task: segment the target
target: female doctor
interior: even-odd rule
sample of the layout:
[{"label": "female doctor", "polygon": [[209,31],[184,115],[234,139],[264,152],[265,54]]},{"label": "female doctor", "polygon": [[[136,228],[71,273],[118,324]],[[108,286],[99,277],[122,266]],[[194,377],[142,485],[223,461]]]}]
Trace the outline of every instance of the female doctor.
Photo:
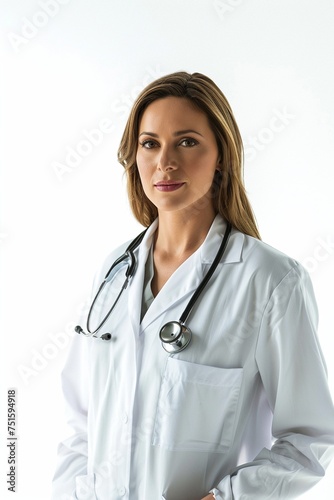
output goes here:
[{"label": "female doctor", "polygon": [[334,451],[334,412],[326,377],[326,367],[317,337],[317,309],[309,276],[299,263],[261,241],[242,180],[242,140],[231,109],[224,95],[209,78],[199,73],[178,72],[156,80],[144,89],[133,106],[119,148],[119,160],[126,172],[129,198],[134,215],[147,230],[126,252],[129,242],[112,252],[96,276],[89,315],[78,328],[61,377],[72,434],[58,446],[58,463],[53,482],[53,500],[107,500],[193,500],[208,499],[241,500],[292,499],[311,488],[323,475]]}]

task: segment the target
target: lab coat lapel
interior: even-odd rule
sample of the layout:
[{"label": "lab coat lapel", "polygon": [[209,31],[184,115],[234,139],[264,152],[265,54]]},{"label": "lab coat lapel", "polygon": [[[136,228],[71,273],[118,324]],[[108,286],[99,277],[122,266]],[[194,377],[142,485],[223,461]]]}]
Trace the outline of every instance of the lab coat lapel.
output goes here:
[{"label": "lab coat lapel", "polygon": [[[197,251],[195,252],[176,270],[163,287],[152,303],[144,317],[141,326],[141,333],[155,320],[178,302],[185,299],[192,294],[199,284],[203,275],[201,261]],[[179,318],[172,318],[176,320]]]},{"label": "lab coat lapel", "polygon": [[134,252],[136,260],[136,270],[129,286],[128,309],[128,313],[131,323],[133,331],[135,335],[139,334],[140,321],[142,301],[143,286],[145,270],[145,265],[152,242],[153,236],[158,224],[158,219],[156,219],[147,230],[142,242]]},{"label": "lab coat lapel", "polygon": [[[216,255],[226,228],[226,223],[222,217],[218,214],[214,220],[205,240],[199,249],[195,252],[175,271],[154,300],[143,319],[141,326],[140,321],[145,265],[150,247],[152,243],[153,236],[158,224],[157,219],[149,228],[140,246],[137,250],[137,262],[139,263],[129,291],[129,313],[131,320],[133,331],[137,334],[144,331],[149,325],[179,301],[189,300],[193,292],[196,290]],[[226,250],[220,265],[231,263],[240,262],[244,239],[244,235],[238,231],[232,230]]]}]

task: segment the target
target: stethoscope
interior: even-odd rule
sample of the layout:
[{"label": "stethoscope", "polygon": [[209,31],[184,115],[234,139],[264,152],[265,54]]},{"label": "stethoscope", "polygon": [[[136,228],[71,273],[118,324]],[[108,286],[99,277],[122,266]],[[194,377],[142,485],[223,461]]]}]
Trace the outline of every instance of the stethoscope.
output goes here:
[{"label": "stethoscope", "polygon": [[[134,255],[134,251],[140,244],[147,230],[147,228],[135,238],[129,245],[125,251],[112,265],[109,269],[94,298],[90,307],[87,318],[87,334],[78,324],[75,328],[75,331],[88,337],[92,337],[109,341],[112,337],[111,333],[105,333],[100,336],[96,334],[102,327],[105,323],[114,309],[123,292],[127,287],[136,270],[136,259]],[[232,228],[231,224],[227,222],[226,230],[220,246],[214,260],[206,274],[186,306],[178,321],[171,321],[166,323],[160,330],[159,335],[163,348],[170,354],[179,352],[186,348],[190,343],[192,338],[192,332],[185,324],[197,300],[213,274],[224,254]],[[128,259],[128,266],[125,273],[125,280],[114,302],[109,310],[95,330],[91,331],[90,324],[93,309],[103,289],[113,278],[118,271],[119,265]]]}]

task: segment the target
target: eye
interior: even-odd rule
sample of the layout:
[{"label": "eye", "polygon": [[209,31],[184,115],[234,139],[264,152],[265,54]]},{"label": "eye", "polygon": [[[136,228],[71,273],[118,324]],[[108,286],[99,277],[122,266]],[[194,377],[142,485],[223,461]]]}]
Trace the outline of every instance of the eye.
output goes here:
[{"label": "eye", "polygon": [[184,147],[192,147],[198,144],[198,143],[199,142],[192,138],[184,138],[179,144]]},{"label": "eye", "polygon": [[145,140],[139,143],[142,147],[147,149],[151,149],[155,147],[156,147],[156,145],[155,141],[149,140]]}]

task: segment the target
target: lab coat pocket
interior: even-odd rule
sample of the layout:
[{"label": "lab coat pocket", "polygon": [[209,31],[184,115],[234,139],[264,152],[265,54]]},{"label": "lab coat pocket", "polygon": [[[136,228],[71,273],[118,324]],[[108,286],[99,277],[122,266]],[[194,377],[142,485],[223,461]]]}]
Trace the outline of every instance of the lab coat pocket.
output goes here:
[{"label": "lab coat pocket", "polygon": [[77,500],[95,500],[97,499],[95,491],[95,473],[89,473],[91,474],[76,476],[76,488],[75,492]]},{"label": "lab coat pocket", "polygon": [[243,368],[227,369],[214,367],[192,363],[169,357],[161,385],[157,410],[155,421],[152,444],[171,450],[218,452],[226,452],[233,440],[236,414],[243,372]]}]

